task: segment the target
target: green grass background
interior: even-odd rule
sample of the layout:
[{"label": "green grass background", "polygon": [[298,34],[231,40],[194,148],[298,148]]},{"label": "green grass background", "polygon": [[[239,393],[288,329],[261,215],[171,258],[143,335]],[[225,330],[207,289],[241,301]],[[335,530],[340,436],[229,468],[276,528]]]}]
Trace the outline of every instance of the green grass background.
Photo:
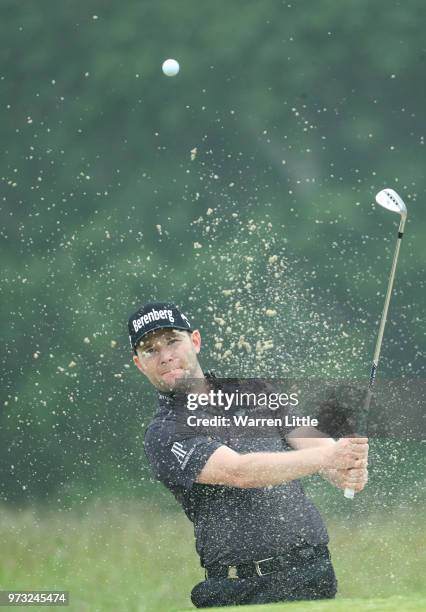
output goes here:
[{"label": "green grass background", "polygon": [[[0,589],[64,589],[70,592],[70,609],[78,611],[161,611],[191,609],[190,590],[203,576],[194,547],[192,526],[183,513],[160,497],[149,502],[123,499],[98,499],[68,511],[40,508],[21,510],[0,506]],[[391,512],[370,514],[353,512],[355,516],[335,518],[328,522],[333,560],[339,580],[339,596],[336,601],[286,604],[289,610],[301,611],[382,610],[426,610],[426,588],[424,582],[426,540],[421,508],[401,506]],[[249,606],[250,610],[283,609],[284,603],[265,606]],[[239,606],[237,611],[242,612],[247,608]]]}]

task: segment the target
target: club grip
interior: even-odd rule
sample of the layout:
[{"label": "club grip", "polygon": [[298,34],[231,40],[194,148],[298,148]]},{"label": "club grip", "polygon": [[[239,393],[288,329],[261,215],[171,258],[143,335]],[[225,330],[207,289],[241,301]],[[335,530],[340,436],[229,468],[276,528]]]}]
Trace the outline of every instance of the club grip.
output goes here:
[{"label": "club grip", "polygon": [[355,492],[353,489],[347,488],[344,491],[344,497],[348,499],[353,499],[355,494]]}]

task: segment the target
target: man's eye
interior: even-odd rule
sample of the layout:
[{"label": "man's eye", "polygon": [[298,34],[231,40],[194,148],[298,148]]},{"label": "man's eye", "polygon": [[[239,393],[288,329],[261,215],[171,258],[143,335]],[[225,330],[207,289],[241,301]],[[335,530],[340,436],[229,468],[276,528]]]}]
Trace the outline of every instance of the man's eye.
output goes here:
[{"label": "man's eye", "polygon": [[178,341],[176,338],[172,338],[168,340],[168,344],[170,344],[174,343]]}]

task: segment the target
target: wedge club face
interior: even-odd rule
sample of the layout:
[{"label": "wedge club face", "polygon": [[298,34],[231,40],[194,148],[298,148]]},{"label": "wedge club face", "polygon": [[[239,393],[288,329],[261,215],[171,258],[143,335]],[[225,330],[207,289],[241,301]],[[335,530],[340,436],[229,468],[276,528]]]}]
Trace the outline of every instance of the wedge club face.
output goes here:
[{"label": "wedge club face", "polygon": [[386,188],[377,193],[376,198],[376,202],[383,207],[393,212],[399,213],[405,221],[407,214],[407,209],[405,204],[401,198],[394,190],[389,188]]}]

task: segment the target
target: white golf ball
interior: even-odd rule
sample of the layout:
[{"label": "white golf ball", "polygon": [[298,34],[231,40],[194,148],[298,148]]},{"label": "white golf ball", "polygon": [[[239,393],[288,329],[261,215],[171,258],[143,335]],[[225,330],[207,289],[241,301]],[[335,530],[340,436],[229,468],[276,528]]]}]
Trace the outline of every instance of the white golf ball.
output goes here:
[{"label": "white golf ball", "polygon": [[163,62],[162,67],[163,73],[167,76],[174,76],[178,74],[180,68],[179,64],[176,60],[172,59],[168,59]]}]

